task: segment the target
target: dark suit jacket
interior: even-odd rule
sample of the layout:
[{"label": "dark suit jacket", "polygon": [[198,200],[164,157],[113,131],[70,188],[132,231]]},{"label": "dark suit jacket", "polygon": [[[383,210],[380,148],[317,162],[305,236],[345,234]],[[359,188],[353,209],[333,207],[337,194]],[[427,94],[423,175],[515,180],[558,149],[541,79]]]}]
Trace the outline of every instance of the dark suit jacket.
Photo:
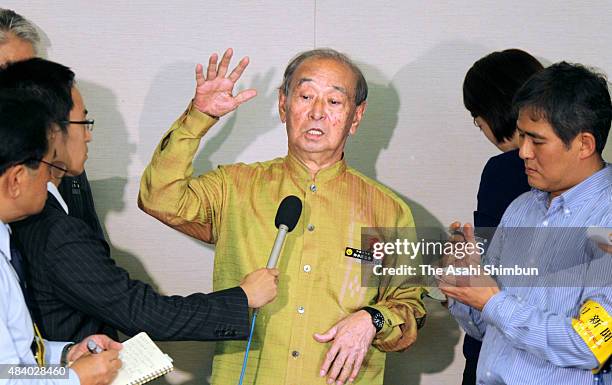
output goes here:
[{"label": "dark suit jacket", "polygon": [[187,296],[164,296],[157,293],[148,285],[142,282],[130,279],[128,273],[117,265],[110,256],[108,244],[81,220],[67,215],[53,195],[49,194],[44,210],[39,214],[23,221],[12,224],[13,233],[27,263],[29,288],[33,315],[44,337],[50,340],[76,341],[95,333],[104,333],[116,339],[116,329],[129,336],[145,331],[155,340],[222,340],[247,338],[249,331],[249,318],[247,297],[241,288],[237,287],[208,294],[198,293]]},{"label": "dark suit jacket", "polygon": [[[518,155],[518,150],[503,153],[489,159],[483,170],[477,197],[477,209],[474,213],[474,225],[478,234],[490,240],[504,213],[511,202],[523,193],[530,190],[525,172],[524,162]],[[465,371],[463,385],[475,383],[475,372],[481,346],[481,342],[466,334],[463,347],[463,352],[466,359],[466,371],[471,370],[469,381]]]},{"label": "dark suit jacket", "polygon": [[67,176],[63,177],[58,189],[68,208],[69,215],[82,220],[92,228],[92,229],[99,237],[104,238],[104,234],[98,217],[96,212],[91,189],[85,170],[81,175],[73,177]]}]

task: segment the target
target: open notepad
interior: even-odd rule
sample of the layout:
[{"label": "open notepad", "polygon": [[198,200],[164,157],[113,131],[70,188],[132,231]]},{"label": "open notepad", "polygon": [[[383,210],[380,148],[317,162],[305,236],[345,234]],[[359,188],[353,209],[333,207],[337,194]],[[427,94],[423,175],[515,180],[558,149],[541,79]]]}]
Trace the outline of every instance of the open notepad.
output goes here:
[{"label": "open notepad", "polygon": [[119,356],[122,361],[122,366],[119,371],[117,376],[111,385],[138,385],[143,384],[161,376],[173,370],[172,359],[161,351],[144,331],[123,343],[123,347],[120,352]]}]

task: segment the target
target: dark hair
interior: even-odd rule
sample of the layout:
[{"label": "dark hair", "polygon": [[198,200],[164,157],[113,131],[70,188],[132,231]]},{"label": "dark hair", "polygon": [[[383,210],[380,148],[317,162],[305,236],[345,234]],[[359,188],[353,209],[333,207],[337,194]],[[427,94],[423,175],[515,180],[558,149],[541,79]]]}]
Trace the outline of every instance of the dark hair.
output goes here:
[{"label": "dark hair", "polygon": [[23,96],[23,94],[4,91],[0,91],[0,175],[4,174],[9,168],[18,164],[23,164],[34,169],[38,167],[40,159],[46,154],[48,147],[48,130],[53,123],[53,119],[45,104],[39,100]]},{"label": "dark hair", "polygon": [[539,61],[527,52],[517,49],[509,49],[499,52],[494,52],[476,61],[468,71],[465,77],[463,85],[463,99],[466,109],[470,111],[473,118],[482,117],[490,127],[495,138],[499,142],[512,138],[516,129],[516,115],[512,108],[512,100],[517,90],[534,74],[542,70],[543,66]]},{"label": "dark hair", "polygon": [[330,48],[321,48],[302,52],[292,59],[285,69],[282,83],[280,87],[281,92],[285,95],[289,95],[291,81],[296,70],[303,62],[310,58],[329,59],[342,63],[348,66],[356,77],[355,98],[355,102],[358,107],[360,105],[367,99],[368,89],[367,83],[362,72],[352,61],[348,56]]},{"label": "dark hair", "polygon": [[62,123],[68,120],[73,104],[71,91],[74,84],[74,73],[67,67],[60,64],[39,58],[35,58],[27,60],[11,63],[0,71],[0,89],[5,90],[13,90],[23,92],[40,100],[47,105],[54,119],[65,132],[68,124]]},{"label": "dark hair", "polygon": [[587,68],[580,64],[571,64],[564,61],[551,66],[529,79],[517,93],[514,99],[514,108],[517,113],[521,110],[530,109],[530,117],[535,120],[544,119],[551,125],[556,135],[569,147],[571,141],[580,133],[587,132],[592,134],[595,139],[597,153],[601,155],[609,134],[612,117],[612,104],[605,76]]}]

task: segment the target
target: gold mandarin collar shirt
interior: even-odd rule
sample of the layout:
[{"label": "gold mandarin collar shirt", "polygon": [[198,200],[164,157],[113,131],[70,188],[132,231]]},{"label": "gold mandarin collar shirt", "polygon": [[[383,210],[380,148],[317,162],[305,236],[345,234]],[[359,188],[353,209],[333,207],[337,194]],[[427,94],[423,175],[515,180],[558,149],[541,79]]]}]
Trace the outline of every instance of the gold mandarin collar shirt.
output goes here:
[{"label": "gold mandarin collar shirt", "polygon": [[[274,221],[279,202],[288,195],[295,195],[303,201],[303,211],[297,226],[287,237],[277,265],[280,271],[279,292],[277,299],[261,309],[257,321],[245,379],[246,384],[273,385],[325,384],[325,378],[319,377],[320,368],[331,343],[323,344],[315,341],[312,334],[325,332],[340,320],[365,306],[373,306],[383,313],[386,320],[384,328],[378,333],[368,353],[355,384],[383,384],[385,351],[403,350],[415,342],[417,330],[416,320],[426,316],[421,297],[424,290],[419,287],[372,285],[366,288],[361,284],[362,262],[358,259],[345,256],[346,247],[361,249],[361,229],[368,227],[415,227],[409,207],[387,188],[352,169],[342,160],[320,171],[312,178],[307,167],[292,155],[264,162],[223,166],[199,176],[193,176],[192,162],[204,134],[217,121],[190,106],[165,135],[142,177],[138,204],[144,211],[176,229],[215,246],[213,286],[216,291],[238,285],[247,273],[265,266],[277,232]],[[217,342],[212,381],[214,385],[237,384],[246,345],[245,341]]]}]

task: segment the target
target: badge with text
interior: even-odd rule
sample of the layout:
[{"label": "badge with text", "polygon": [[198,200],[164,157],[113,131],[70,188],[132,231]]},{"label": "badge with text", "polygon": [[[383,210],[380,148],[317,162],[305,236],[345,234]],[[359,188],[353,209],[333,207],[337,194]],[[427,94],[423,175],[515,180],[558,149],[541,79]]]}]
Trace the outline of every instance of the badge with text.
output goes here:
[{"label": "badge with text", "polygon": [[372,252],[366,250],[362,250],[349,247],[345,247],[345,256],[358,259],[364,261],[368,262],[372,262],[374,259]]}]

